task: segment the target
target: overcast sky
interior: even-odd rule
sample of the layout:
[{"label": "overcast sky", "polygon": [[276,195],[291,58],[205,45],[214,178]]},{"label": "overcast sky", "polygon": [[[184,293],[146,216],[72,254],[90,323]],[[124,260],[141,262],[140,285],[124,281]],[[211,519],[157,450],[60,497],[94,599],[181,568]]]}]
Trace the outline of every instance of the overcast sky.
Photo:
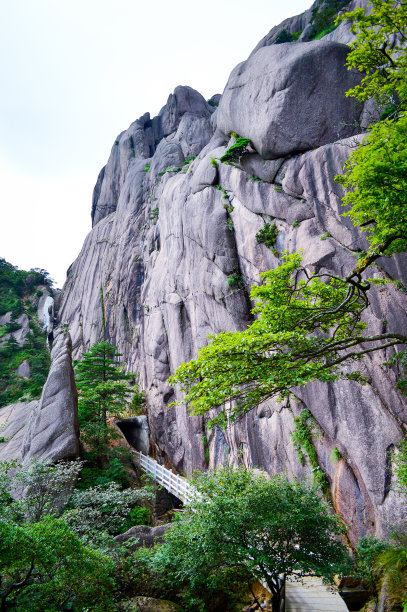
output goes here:
[{"label": "overcast sky", "polygon": [[301,13],[311,4],[311,0],[220,0],[213,2],[146,0],[0,0],[0,190],[1,205],[0,228],[0,255],[24,270],[33,267],[46,268],[60,287],[64,283],[66,269],[76,257],[89,230],[92,191],[99,171],[106,162],[116,135],[147,111],[154,117],[177,85],[190,85],[207,98],[222,92],[232,68],[247,57],[259,40],[275,25],[287,17]]}]

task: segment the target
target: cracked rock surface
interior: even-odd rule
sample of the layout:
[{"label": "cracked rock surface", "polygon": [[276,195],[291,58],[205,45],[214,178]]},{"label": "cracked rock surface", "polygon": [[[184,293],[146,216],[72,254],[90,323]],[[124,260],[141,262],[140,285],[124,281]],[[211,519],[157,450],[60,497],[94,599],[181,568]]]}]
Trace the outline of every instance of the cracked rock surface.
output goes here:
[{"label": "cracked rock surface", "polygon": [[[395,388],[396,373],[382,365],[392,352],[371,354],[362,364],[369,383],[365,387],[350,381],[327,384],[315,383],[294,391],[288,402],[267,401],[226,431],[206,431],[203,417],[189,416],[185,408],[169,408],[178,394],[166,381],[180,363],[192,359],[210,334],[244,329],[252,320],[249,287],[259,281],[261,272],[279,266],[281,251],[303,251],[304,262],[310,269],[344,275],[355,265],[358,252],[366,248],[366,241],[343,214],[341,187],[333,181],[354,147],[361,141],[362,125],[355,136],[354,120],[360,120],[360,111],[343,93],[360,78],[345,68],[347,34],[343,29],[328,40],[272,45],[272,36],[233,71],[216,110],[191,88],[178,87],[155,119],[145,115],[116,138],[108,163],[99,176],[93,199],[93,226],[76,261],[71,266],[59,305],[59,322],[70,327],[75,358],[104,336],[119,349],[130,371],[140,372],[140,381],[147,394],[149,427],[157,459],[185,473],[208,468],[203,440],[204,432],[209,443],[210,467],[230,462],[242,462],[273,474],[283,472],[300,477],[312,478],[312,469],[307,457],[302,464],[291,440],[295,416],[306,407],[315,418],[315,444],[320,468],[327,476],[334,505],[341,514],[354,542],[362,535],[376,531],[380,535],[406,512],[404,499],[394,492],[391,453],[402,437],[407,420],[407,402]],[[407,330],[407,294],[391,283],[373,290],[366,319],[372,332]],[[251,140],[252,148],[236,166],[220,164],[219,159],[228,147],[232,130]],[[407,284],[405,255],[382,261],[372,273]],[[274,252],[255,238],[265,222],[275,223],[278,231]],[[243,278],[240,284],[231,287],[227,278],[237,273]]]}]

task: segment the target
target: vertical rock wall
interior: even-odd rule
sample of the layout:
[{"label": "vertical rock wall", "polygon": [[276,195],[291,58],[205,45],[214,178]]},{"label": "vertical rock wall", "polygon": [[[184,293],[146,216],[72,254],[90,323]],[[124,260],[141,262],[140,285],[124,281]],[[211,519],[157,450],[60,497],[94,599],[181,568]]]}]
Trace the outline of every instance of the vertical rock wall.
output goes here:
[{"label": "vertical rock wall", "polygon": [[[288,403],[266,402],[227,431],[207,431],[202,417],[188,416],[185,409],[168,407],[177,396],[166,380],[179,364],[192,358],[207,341],[207,334],[244,329],[251,320],[250,285],[259,282],[259,272],[279,266],[278,252],[303,250],[304,262],[310,269],[345,274],[354,266],[356,253],[366,247],[365,240],[342,215],[340,187],[333,180],[352,150],[361,140],[364,112],[344,95],[361,78],[344,67],[348,47],[333,40],[273,45],[272,36],[255,50],[248,60],[234,69],[216,111],[197,92],[185,87],[177,88],[157,117],[143,116],[116,139],[106,167],[102,170],[95,189],[92,213],[94,225],[68,275],[59,306],[59,322],[70,327],[75,357],[103,337],[117,345],[131,371],[140,373],[140,380],[147,393],[149,423],[156,455],[182,472],[207,468],[205,444],[208,439],[211,467],[232,461],[290,475],[312,477],[307,457],[302,465],[291,441],[295,416],[307,407],[314,417],[318,432],[314,439],[320,467],[328,478],[333,502],[349,527],[352,540],[375,530],[380,534],[404,512],[404,501],[392,491],[391,451],[402,437],[407,418],[407,401],[394,389],[395,373],[381,364],[390,354],[377,354],[366,359],[363,365],[370,384],[362,387],[356,383],[315,384],[296,390]],[[407,329],[407,295],[392,284],[372,291],[372,305],[366,316],[372,331]],[[213,164],[227,149],[231,132],[250,138],[253,147],[237,167]],[[372,273],[405,283],[405,256],[393,261],[382,261]],[[278,229],[276,253],[256,241],[256,233],[271,219]],[[243,282],[233,287],[228,280],[232,274],[241,274]]]}]

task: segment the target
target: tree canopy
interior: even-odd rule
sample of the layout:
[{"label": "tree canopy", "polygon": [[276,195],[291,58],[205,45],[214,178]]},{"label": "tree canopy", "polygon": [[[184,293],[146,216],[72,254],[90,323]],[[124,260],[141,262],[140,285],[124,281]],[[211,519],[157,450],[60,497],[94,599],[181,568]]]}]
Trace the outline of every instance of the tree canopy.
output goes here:
[{"label": "tree canopy", "polygon": [[273,596],[273,610],[279,610],[280,592],[280,576],[284,574],[298,578],[308,575],[317,575],[332,579],[335,572],[344,570],[349,560],[346,550],[337,537],[342,533],[342,526],[337,516],[333,514],[312,486],[277,476],[270,479],[263,475],[256,475],[250,470],[239,468],[222,468],[215,472],[196,473],[192,481],[197,493],[187,510],[165,535],[165,543],[158,548],[154,556],[153,564],[156,570],[169,581],[184,585],[203,598],[210,596],[210,591],[244,580],[264,580]]},{"label": "tree canopy", "polygon": [[117,348],[104,341],[93,345],[88,352],[84,353],[81,360],[75,363],[76,383],[79,393],[78,403],[79,419],[82,439],[90,449],[100,452],[107,449],[108,444],[116,434],[108,422],[109,417],[121,418],[128,410],[131,394],[130,380],[135,376],[124,372]]}]

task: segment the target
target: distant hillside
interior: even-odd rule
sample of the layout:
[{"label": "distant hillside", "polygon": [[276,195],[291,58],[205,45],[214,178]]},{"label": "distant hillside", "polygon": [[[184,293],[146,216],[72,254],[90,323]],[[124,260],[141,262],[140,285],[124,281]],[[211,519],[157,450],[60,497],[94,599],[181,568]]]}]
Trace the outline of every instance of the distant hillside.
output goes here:
[{"label": "distant hillside", "polygon": [[35,269],[28,271],[20,270],[1,258],[0,263],[0,407],[15,402],[23,397],[32,398],[37,398],[40,394],[48,373],[50,364],[49,350],[47,343],[47,331],[44,327],[44,322],[39,320],[38,312],[42,312],[46,301],[53,303],[51,282],[46,271]]}]

